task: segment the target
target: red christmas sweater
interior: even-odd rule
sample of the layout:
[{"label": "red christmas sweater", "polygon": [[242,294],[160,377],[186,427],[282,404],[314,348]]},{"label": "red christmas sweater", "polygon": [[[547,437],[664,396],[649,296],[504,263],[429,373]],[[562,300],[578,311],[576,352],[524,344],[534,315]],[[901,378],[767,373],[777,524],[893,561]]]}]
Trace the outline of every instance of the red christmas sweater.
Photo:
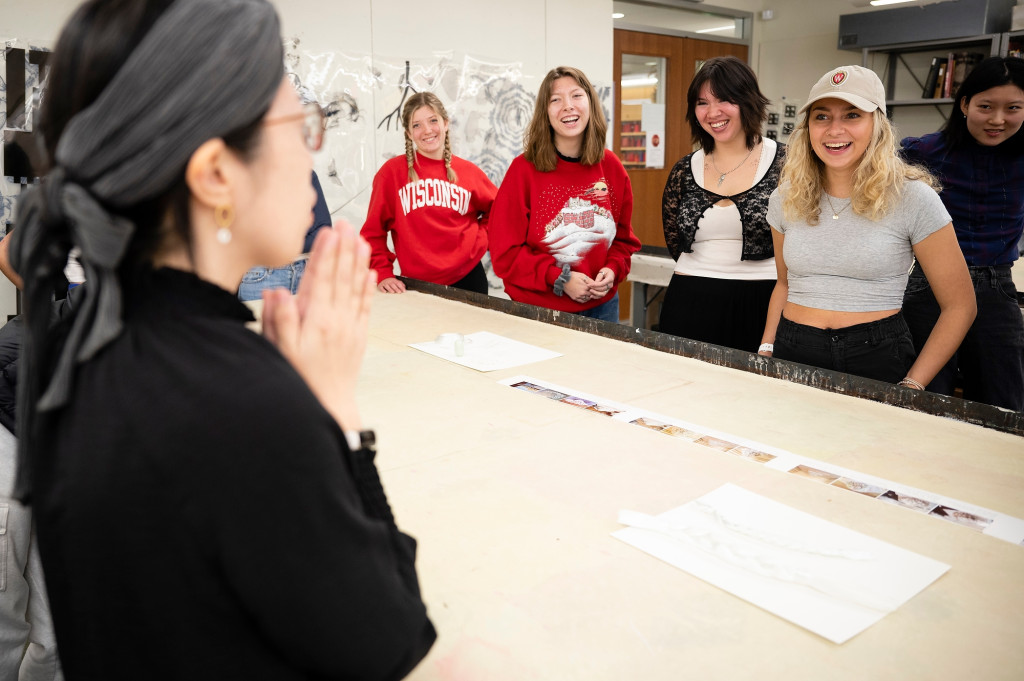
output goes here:
[{"label": "red christmas sweater", "polygon": [[[415,169],[420,180],[410,183],[405,155],[392,158],[381,167],[374,178],[367,218],[360,232],[371,248],[370,267],[377,272],[378,281],[394,276],[393,264],[397,256],[403,276],[445,285],[455,283],[467,275],[486,253],[488,245],[487,222],[497,189],[481,170],[466,160],[452,156],[451,165],[457,176],[457,183],[448,182],[444,162],[416,154]],[[389,230],[392,234],[394,253],[389,250],[387,240]]]},{"label": "red christmas sweater", "polygon": [[[630,271],[631,255],[642,246],[631,229],[632,193],[630,181],[620,161],[607,149],[601,162],[590,166],[560,159],[552,172],[540,172],[521,155],[513,160],[503,180],[491,212],[491,256],[495,273],[502,278],[508,295],[516,301],[574,313],[595,307],[609,300]],[[568,295],[556,296],[552,286],[561,273],[563,264],[569,264],[572,270],[595,278],[601,268],[608,267],[614,272],[616,285],[601,300],[576,303]]]}]

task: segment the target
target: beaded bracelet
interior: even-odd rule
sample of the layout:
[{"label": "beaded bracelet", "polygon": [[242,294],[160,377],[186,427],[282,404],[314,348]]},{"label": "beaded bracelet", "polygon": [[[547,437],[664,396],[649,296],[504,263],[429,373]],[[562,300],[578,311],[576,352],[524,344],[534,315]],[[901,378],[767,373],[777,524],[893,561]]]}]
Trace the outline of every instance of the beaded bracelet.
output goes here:
[{"label": "beaded bracelet", "polygon": [[908,376],[899,381],[898,385],[918,390],[925,390],[925,386],[911,377]]}]

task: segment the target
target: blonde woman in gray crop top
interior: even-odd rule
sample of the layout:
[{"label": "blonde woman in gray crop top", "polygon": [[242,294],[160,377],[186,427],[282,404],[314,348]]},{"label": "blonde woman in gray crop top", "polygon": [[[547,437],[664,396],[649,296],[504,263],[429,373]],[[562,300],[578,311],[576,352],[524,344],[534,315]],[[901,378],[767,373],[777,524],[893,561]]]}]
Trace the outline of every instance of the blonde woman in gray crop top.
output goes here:
[{"label": "blonde woman in gray crop top", "polygon": [[[875,72],[858,66],[844,66],[826,73],[812,89],[801,112],[805,114],[791,140],[779,187],[770,198],[767,218],[773,232],[778,278],[769,309],[760,354],[922,389],[958,348],[976,313],[971,281],[949,217],[934,187],[934,180],[922,169],[905,164],[896,153],[896,136],[885,114],[885,92]],[[942,311],[938,322],[919,355],[915,355],[911,334],[900,312],[908,274],[915,258],[931,281]]]}]

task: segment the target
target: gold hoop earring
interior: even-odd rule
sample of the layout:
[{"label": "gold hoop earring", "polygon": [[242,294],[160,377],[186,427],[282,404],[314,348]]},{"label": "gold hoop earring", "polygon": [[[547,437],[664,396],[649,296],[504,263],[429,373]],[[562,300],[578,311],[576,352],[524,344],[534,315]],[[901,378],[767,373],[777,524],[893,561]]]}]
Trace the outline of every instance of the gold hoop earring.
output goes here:
[{"label": "gold hoop earring", "polygon": [[230,243],[233,236],[230,228],[234,220],[234,208],[229,204],[223,204],[216,207],[214,211],[214,219],[215,223],[218,227],[216,234],[216,238],[219,243],[226,245]]}]

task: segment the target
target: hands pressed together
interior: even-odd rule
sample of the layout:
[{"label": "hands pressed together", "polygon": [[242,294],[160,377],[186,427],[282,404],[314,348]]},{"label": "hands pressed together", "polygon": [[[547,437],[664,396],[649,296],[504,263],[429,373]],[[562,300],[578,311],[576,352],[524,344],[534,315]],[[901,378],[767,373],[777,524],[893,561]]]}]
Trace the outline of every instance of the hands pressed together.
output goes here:
[{"label": "hands pressed together", "polygon": [[577,303],[583,303],[593,300],[598,300],[607,295],[615,283],[614,271],[607,267],[603,267],[593,279],[580,272],[571,272],[569,280],[564,287],[564,293]]},{"label": "hands pressed together", "polygon": [[294,297],[285,289],[268,290],[263,293],[263,333],[296,369],[323,405],[345,429],[358,430],[361,424],[355,399],[355,387],[366,345],[370,310],[377,274],[368,268],[370,248],[351,225],[340,222],[330,229],[321,229],[315,240],[305,272]]}]

